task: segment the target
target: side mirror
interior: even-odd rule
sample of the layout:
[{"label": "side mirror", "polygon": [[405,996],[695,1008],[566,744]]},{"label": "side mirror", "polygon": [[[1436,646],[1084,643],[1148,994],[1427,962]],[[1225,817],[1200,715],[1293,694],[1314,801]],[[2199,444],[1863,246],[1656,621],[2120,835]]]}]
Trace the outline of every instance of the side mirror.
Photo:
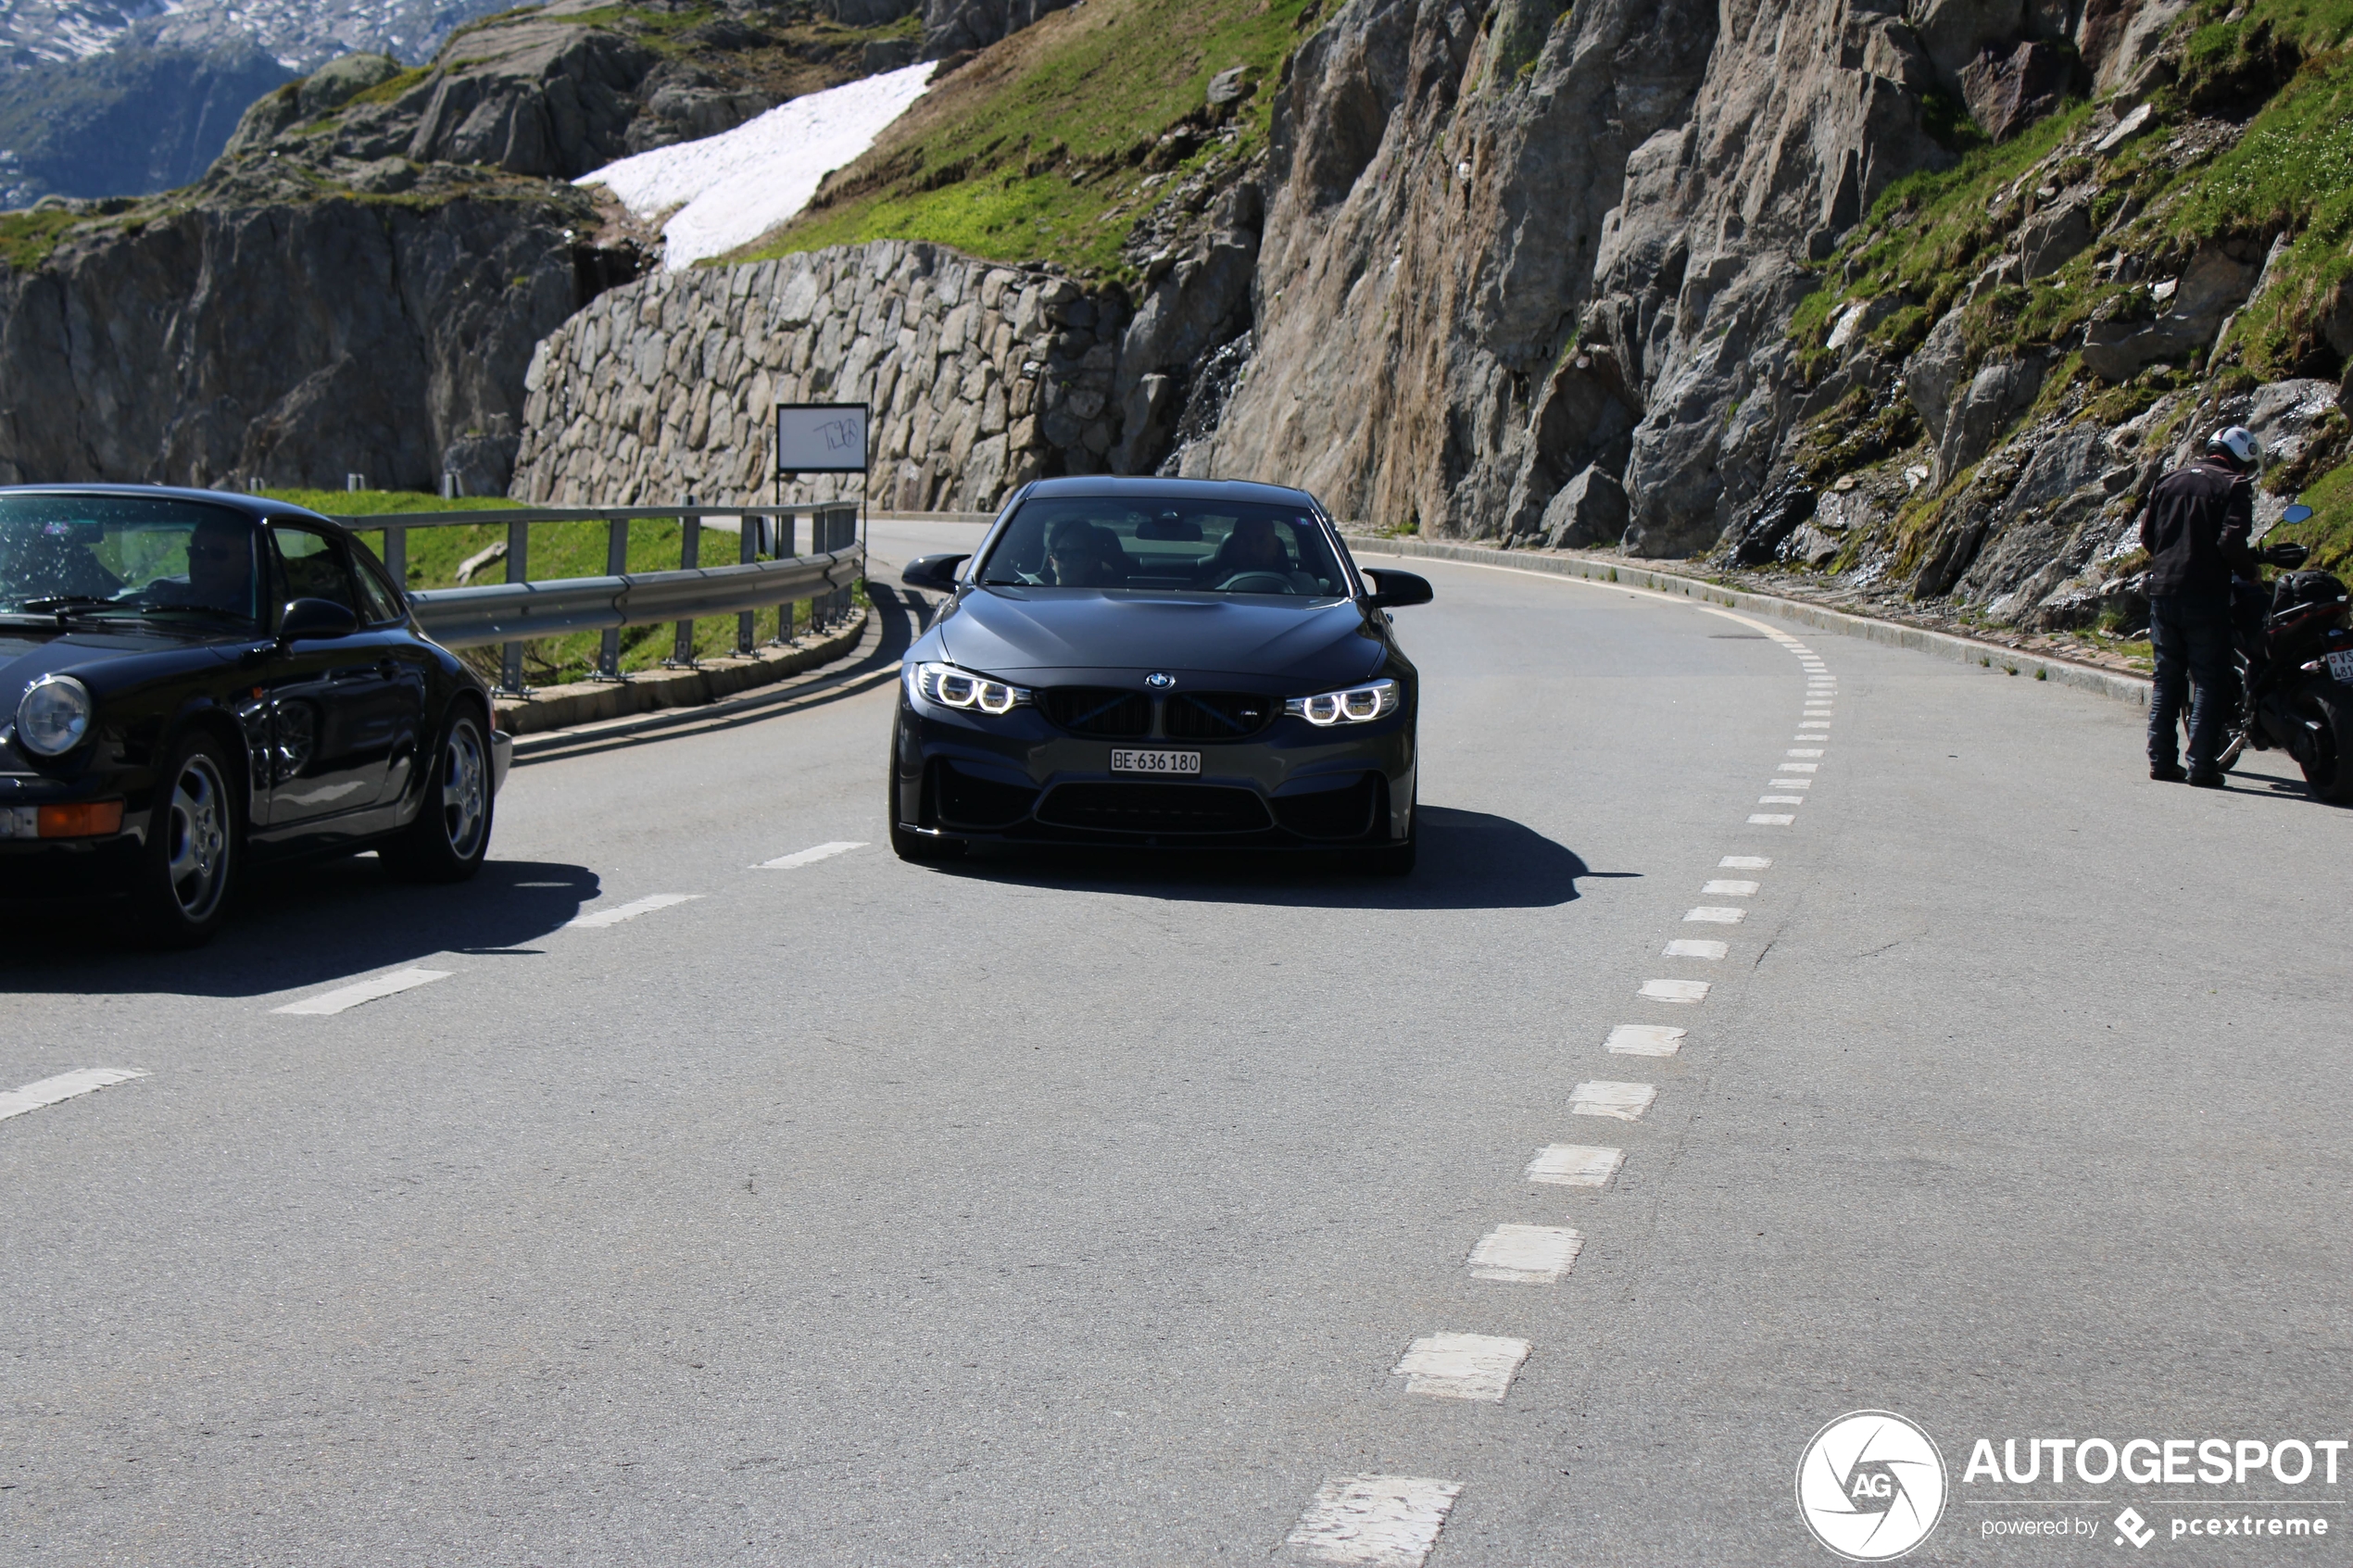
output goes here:
[{"label": "side mirror", "polygon": [[908,563],[902,571],[901,581],[907,586],[950,592],[954,590],[957,568],[969,558],[969,554],[943,554],[919,558]]},{"label": "side mirror", "polygon": [[2296,524],[2309,521],[2314,514],[2312,508],[2300,503],[2290,505],[2284,512],[2281,521],[2286,524]]},{"label": "side mirror", "polygon": [[350,608],[323,598],[305,597],[289,601],[281,612],[277,640],[281,646],[300,640],[323,640],[348,636],[358,630],[358,620]]},{"label": "side mirror", "polygon": [[1368,601],[1373,607],[1385,608],[1402,608],[1430,603],[1434,597],[1434,591],[1428,579],[1401,570],[1365,570],[1364,575],[1372,581],[1375,591]]}]

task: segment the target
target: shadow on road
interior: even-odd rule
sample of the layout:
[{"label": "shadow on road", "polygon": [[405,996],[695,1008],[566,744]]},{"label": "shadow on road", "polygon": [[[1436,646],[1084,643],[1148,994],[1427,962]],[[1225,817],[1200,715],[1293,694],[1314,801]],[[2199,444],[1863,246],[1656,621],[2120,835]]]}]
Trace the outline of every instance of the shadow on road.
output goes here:
[{"label": "shadow on road", "polygon": [[447,952],[491,955],[517,952],[567,922],[599,888],[597,873],[576,865],[493,859],[469,884],[426,887],[396,882],[372,856],[262,872],[250,881],[228,924],[211,945],[190,952],[149,952],[125,945],[116,915],[90,914],[73,921],[13,919],[0,925],[0,990],[52,994],[166,994],[215,997],[245,997],[316,986]]},{"label": "shadow on road", "polygon": [[1575,901],[1579,878],[1640,874],[1592,872],[1575,852],[1509,819],[1486,813],[1425,805],[1420,808],[1420,845],[1416,871],[1403,879],[1367,875],[1353,869],[1340,854],[1270,856],[1224,852],[988,848],[940,868],[947,872],[1038,886],[1121,892],[1176,900],[1313,908],[1422,910],[1543,908]]}]

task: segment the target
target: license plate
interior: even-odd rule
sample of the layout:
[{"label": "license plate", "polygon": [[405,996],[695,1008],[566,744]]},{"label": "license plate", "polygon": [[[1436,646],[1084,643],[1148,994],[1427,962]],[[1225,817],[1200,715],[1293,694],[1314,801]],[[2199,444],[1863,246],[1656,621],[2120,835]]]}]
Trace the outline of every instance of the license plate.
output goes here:
[{"label": "license plate", "polygon": [[2353,650],[2330,652],[2327,657],[2330,672],[2334,679],[2342,683],[2353,684]]},{"label": "license plate", "polygon": [[1198,775],[1201,771],[1201,753],[1193,751],[1173,751],[1114,749],[1111,752],[1110,769],[1116,772]]}]

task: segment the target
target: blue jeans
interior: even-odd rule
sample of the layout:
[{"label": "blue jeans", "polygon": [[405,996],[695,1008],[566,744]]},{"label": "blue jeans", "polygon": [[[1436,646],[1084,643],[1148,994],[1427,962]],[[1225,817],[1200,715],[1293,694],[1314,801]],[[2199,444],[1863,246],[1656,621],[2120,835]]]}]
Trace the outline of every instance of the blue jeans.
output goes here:
[{"label": "blue jeans", "polygon": [[2190,699],[2191,723],[2188,765],[2193,771],[2213,769],[2223,745],[2223,726],[2236,690],[2233,627],[2228,598],[2222,596],[2178,595],[2151,597],[2150,634],[2155,668],[2148,727],[2148,758],[2153,767],[2175,765],[2178,760],[2180,714],[2186,699]]}]

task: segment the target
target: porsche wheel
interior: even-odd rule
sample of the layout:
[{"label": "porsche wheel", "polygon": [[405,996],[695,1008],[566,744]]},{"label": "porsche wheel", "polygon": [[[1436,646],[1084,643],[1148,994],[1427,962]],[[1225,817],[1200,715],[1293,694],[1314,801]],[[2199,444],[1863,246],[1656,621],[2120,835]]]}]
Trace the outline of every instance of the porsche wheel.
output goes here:
[{"label": "porsche wheel", "polygon": [[170,947],[195,947],[209,940],[222,924],[238,865],[240,846],[230,771],[219,742],[198,734],[180,744],[158,776],[163,781],[154,809],[132,896],[141,934],[153,945]]},{"label": "porsche wheel", "polygon": [[396,874],[409,881],[454,884],[473,877],[486,857],[492,829],[493,797],[492,755],[479,717],[469,706],[455,705],[441,732],[418,817],[380,852]]}]

